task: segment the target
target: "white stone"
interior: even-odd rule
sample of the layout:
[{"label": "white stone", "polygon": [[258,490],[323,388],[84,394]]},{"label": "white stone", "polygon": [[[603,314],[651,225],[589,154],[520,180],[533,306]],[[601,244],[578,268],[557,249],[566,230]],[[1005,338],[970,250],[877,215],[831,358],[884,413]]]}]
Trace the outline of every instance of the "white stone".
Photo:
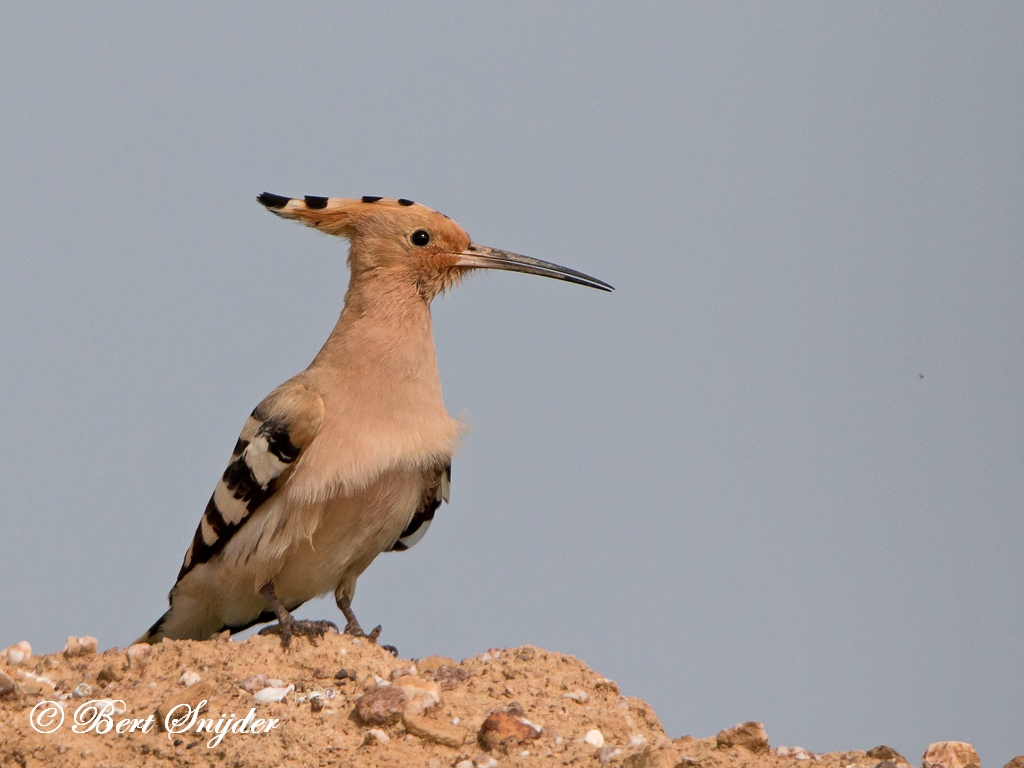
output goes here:
[{"label": "white stone", "polygon": [[578,688],[577,690],[563,694],[563,698],[569,699],[581,703],[587,703],[589,700],[589,695],[584,691]]},{"label": "white stone", "polygon": [[369,729],[366,733],[364,740],[364,743],[385,743],[391,740],[387,733],[379,729]]},{"label": "white stone", "polygon": [[253,695],[253,699],[260,703],[269,703],[282,701],[287,695],[295,690],[295,686],[291,684],[286,687],[267,687],[258,691]]},{"label": "white stone", "polygon": [[641,747],[647,744],[647,738],[641,734],[636,734],[631,736],[627,744],[629,748]]},{"label": "white stone", "polygon": [[126,650],[126,654],[130,669],[137,669],[146,665],[149,661],[152,651],[152,645],[145,643],[137,643],[132,645]]},{"label": "white stone", "polygon": [[190,687],[201,681],[201,676],[196,672],[192,670],[185,670],[179,679],[178,683],[186,687]]},{"label": "white stone", "polygon": [[600,730],[596,729],[592,729],[587,732],[583,739],[584,742],[596,748],[600,748],[604,746],[604,737]]},{"label": "white stone", "polygon": [[63,653],[67,658],[95,654],[98,649],[98,641],[96,638],[89,636],[78,637],[69,635]]},{"label": "white stone", "polygon": [[425,711],[441,702],[441,689],[438,683],[414,676],[406,675],[397,678],[393,681],[393,685],[400,687],[406,696],[405,714],[422,715]]},{"label": "white stone", "polygon": [[467,760],[460,761],[456,764],[454,768],[475,768],[471,760]]},{"label": "white stone", "polygon": [[16,643],[4,649],[3,653],[7,658],[9,663],[14,667],[32,658],[32,650],[31,646],[28,642],[23,640]]},{"label": "white stone", "polygon": [[475,768],[497,768],[498,764],[497,760],[489,755],[488,755],[482,753],[472,760]]}]

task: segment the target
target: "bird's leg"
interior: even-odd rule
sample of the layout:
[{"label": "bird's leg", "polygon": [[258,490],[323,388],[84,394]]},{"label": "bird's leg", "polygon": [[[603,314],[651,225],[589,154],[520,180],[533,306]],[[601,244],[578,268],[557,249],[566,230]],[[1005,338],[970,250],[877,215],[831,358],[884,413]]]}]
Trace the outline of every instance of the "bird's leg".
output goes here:
[{"label": "bird's leg", "polygon": [[287,648],[293,634],[304,635],[312,638],[321,637],[332,628],[336,633],[338,629],[334,622],[324,621],[296,620],[277,598],[272,580],[261,588],[260,593],[274,612],[278,620],[278,624],[266,627],[257,634],[280,634],[282,647]]},{"label": "bird's leg", "polygon": [[366,637],[372,644],[376,642],[382,630],[380,625],[376,626],[368,635],[362,629],[351,607],[351,602],[349,597],[346,593],[342,592],[336,595],[336,603],[346,618],[347,622],[344,633],[349,634],[355,637]]}]

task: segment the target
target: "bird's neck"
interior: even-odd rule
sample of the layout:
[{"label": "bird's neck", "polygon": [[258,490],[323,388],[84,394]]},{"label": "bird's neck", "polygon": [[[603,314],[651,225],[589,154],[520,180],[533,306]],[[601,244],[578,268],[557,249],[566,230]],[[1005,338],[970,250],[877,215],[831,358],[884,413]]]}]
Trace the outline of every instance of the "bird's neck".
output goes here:
[{"label": "bird's neck", "polygon": [[363,376],[384,377],[393,384],[413,381],[440,391],[429,306],[415,286],[403,280],[378,279],[371,281],[353,280],[346,294],[344,308],[332,332],[310,367],[327,368]]}]

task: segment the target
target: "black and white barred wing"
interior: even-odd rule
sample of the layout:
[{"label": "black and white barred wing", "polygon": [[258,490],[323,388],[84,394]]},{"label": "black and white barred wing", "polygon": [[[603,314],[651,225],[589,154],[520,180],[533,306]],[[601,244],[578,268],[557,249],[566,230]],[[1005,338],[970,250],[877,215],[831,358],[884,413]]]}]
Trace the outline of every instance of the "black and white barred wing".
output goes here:
[{"label": "black and white barred wing", "polygon": [[427,531],[441,502],[449,502],[450,494],[451,462],[429,473],[423,496],[419,505],[408,524],[396,541],[387,551],[404,551],[410,548],[420,541]]},{"label": "black and white barred wing", "polygon": [[204,512],[177,578],[178,582],[195,567],[214,558],[251,517],[286,481],[291,469],[319,430],[324,415],[324,405],[319,395],[299,383],[283,384],[261,402],[247,420],[235,446],[231,459]]}]

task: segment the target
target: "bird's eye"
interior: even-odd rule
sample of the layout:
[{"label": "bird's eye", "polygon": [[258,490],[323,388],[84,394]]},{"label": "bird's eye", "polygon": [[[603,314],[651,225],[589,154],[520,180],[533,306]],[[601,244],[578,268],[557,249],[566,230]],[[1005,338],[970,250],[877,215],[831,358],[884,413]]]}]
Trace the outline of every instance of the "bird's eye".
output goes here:
[{"label": "bird's eye", "polygon": [[411,236],[411,241],[414,245],[422,247],[427,245],[430,241],[430,236],[427,231],[420,229],[413,232]]}]

